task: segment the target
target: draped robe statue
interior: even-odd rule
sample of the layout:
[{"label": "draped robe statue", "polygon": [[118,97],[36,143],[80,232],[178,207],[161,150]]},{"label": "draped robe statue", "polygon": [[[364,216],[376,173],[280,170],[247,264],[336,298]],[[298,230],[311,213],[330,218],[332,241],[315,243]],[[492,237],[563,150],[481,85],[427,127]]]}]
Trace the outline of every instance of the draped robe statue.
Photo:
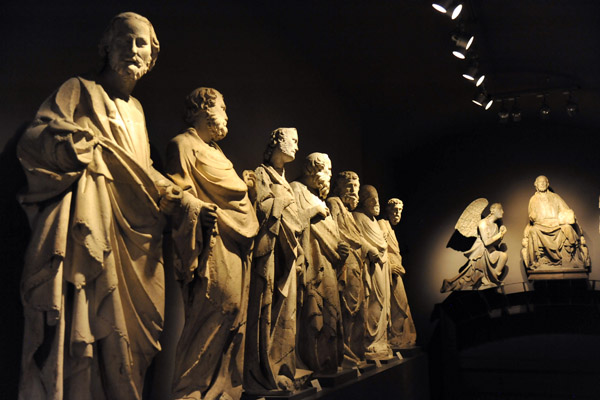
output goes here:
[{"label": "draped robe statue", "polygon": [[358,204],[359,177],[354,172],[345,171],[338,174],[334,188],[335,196],[327,198],[327,203],[333,219],[337,222],[341,240],[349,244],[349,254],[345,261],[344,265],[338,272],[338,280],[340,288],[340,303],[342,315],[344,348],[344,359],[343,366],[351,368],[364,362],[365,309],[364,262],[366,251],[360,231],[351,212]]},{"label": "draped robe statue", "polygon": [[528,209],[530,222],[525,237],[526,252],[527,256],[524,260],[528,269],[533,270],[540,268],[576,268],[580,269],[589,268],[590,262],[588,250],[581,229],[578,225],[573,211],[559,195],[548,190],[549,184],[548,179],[544,176],[540,176],[535,180],[536,193],[531,197]]},{"label": "draped robe statue", "polygon": [[297,286],[297,271],[302,264],[302,253],[299,243],[301,228],[297,207],[293,192],[285,177],[284,165],[294,160],[297,149],[297,131],[293,128],[279,128],[271,133],[271,139],[265,153],[264,161],[255,171],[256,209],[260,225],[260,229],[256,238],[252,265],[244,373],[244,388],[247,393],[262,394],[270,391],[299,389],[303,382],[299,375],[307,375],[308,371],[300,371],[296,365]]},{"label": "draped robe statue", "polygon": [[402,278],[405,273],[400,252],[399,244],[392,226],[398,224],[403,207],[401,200],[397,199],[390,199],[386,207],[386,218],[378,220],[378,222],[388,245],[388,258],[390,266],[391,293],[390,304],[390,321],[388,335],[388,340],[391,346],[397,348],[402,348],[414,346],[416,341],[416,332]]},{"label": "draped robe statue", "polygon": [[363,185],[360,189],[359,196],[360,202],[357,210],[353,212],[354,217],[364,239],[376,256],[368,257],[366,279],[367,297],[366,304],[366,359],[386,359],[392,357],[392,352],[388,342],[387,332],[390,319],[390,292],[391,288],[389,264],[387,253],[388,246],[383,233],[375,217],[379,214],[379,203],[376,189],[369,185]]},{"label": "draped robe statue", "polygon": [[[169,201],[165,192],[174,188],[152,166],[144,115],[140,103],[130,95],[137,81],[155,62],[159,47],[150,21],[134,13],[124,13],[114,17],[101,42],[101,51],[107,61],[103,70],[92,79],[71,78],[43,103],[34,120],[19,142],[18,155],[27,175],[29,189],[20,199],[29,217],[32,233],[23,271],[21,291],[25,315],[25,327],[19,399],[141,399],[145,371],[160,347],[158,339],[162,330],[164,303],[164,278],[161,247],[164,218],[161,212]],[[125,36],[139,44],[133,49],[122,42]]]},{"label": "draped robe statue", "polygon": [[[237,174],[230,162],[215,142],[227,135],[225,108],[221,94],[214,89],[200,88],[192,92],[186,100],[188,124],[194,125],[171,140],[168,147],[167,166],[168,176],[183,189],[182,209],[174,217],[173,225],[174,261],[177,277],[182,282],[185,311],[185,324],[177,347],[173,389],[173,399],[198,399],[240,398],[242,389],[243,360],[249,281],[249,273],[252,243],[258,229],[258,222],[248,195],[248,186]],[[203,223],[203,209],[212,214],[212,224]]]},{"label": "draped robe statue", "polygon": [[[336,223],[329,214],[326,204],[323,200],[329,191],[329,182],[331,175],[331,163],[327,155],[320,153],[312,153],[307,158],[302,179],[291,183],[299,209],[304,229],[301,241],[306,263],[304,295],[301,313],[300,330],[298,337],[300,359],[312,370],[318,373],[336,373],[343,360],[342,320],[336,270],[342,266],[344,259],[341,254],[339,231]],[[347,257],[347,245],[342,245],[345,247]]]}]

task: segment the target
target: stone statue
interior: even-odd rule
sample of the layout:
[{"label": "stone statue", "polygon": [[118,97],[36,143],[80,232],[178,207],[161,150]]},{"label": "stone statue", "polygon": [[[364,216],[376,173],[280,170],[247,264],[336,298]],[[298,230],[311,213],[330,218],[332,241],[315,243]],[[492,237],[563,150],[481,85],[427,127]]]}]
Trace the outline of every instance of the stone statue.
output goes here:
[{"label": "stone statue", "polygon": [[393,348],[404,348],[414,346],[416,342],[416,332],[402,278],[405,273],[400,253],[399,244],[392,226],[396,226],[400,222],[403,209],[403,202],[396,198],[392,198],[387,202],[385,213],[385,218],[378,221],[388,246],[388,258],[390,266],[391,278],[391,291],[390,322],[388,336],[388,341]]},{"label": "stone statue", "polygon": [[359,178],[357,174],[351,171],[345,171],[338,174],[336,178],[333,192],[334,196],[328,198],[327,203],[333,219],[337,222],[341,239],[349,245],[349,254],[345,261],[344,266],[338,272],[338,281],[340,288],[340,299],[342,315],[344,339],[344,359],[343,366],[349,368],[362,364],[365,360],[364,352],[365,318],[365,311],[364,260],[367,250],[359,229],[353,217],[352,212],[358,204]]},{"label": "stone statue", "polygon": [[362,185],[359,191],[359,203],[357,208],[353,213],[354,217],[369,250],[367,259],[365,261],[367,265],[366,277],[366,323],[365,342],[366,350],[365,355],[367,359],[374,360],[388,359],[393,356],[388,340],[387,333],[390,320],[390,301],[391,291],[390,272],[387,252],[388,246],[383,233],[376,219],[380,212],[378,193],[372,185]]},{"label": "stone statue", "polygon": [[285,164],[294,160],[298,147],[298,135],[295,128],[278,128],[271,133],[271,137],[264,155],[264,161],[254,172],[254,194],[260,229],[256,238],[251,274],[245,361],[244,366],[244,389],[247,393],[263,395],[269,391],[280,390],[293,391],[303,384],[300,374],[307,377],[308,371],[302,371],[296,367],[297,272],[303,261],[299,240],[301,225],[293,192],[285,176]]},{"label": "stone statue", "polygon": [[178,280],[182,283],[185,308],[185,324],[177,347],[173,389],[173,399],[197,399],[241,398],[242,387],[243,358],[249,284],[249,274],[252,244],[259,227],[253,206],[248,197],[248,186],[237,174],[232,164],[216,143],[227,136],[227,118],[223,96],[213,88],[198,88],[187,95],[185,119],[189,127],[170,141],[167,151],[167,170],[169,178],[183,189],[182,207],[173,215],[174,264]]},{"label": "stone statue", "polygon": [[523,242],[524,246],[524,261],[528,272],[538,270],[563,268],[566,269],[589,269],[591,263],[588,251],[582,231],[577,222],[574,212],[559,195],[549,190],[549,182],[546,176],[537,176],[534,185],[537,192],[530,198],[528,210],[530,222],[526,229]]},{"label": "stone statue", "polygon": [[328,374],[336,373],[343,360],[342,320],[337,278],[337,272],[350,252],[348,245],[340,240],[337,224],[332,218],[325,201],[330,188],[331,170],[331,162],[328,156],[322,153],[312,153],[306,157],[301,179],[291,183],[295,196],[304,229],[301,242],[305,257],[305,269],[302,307],[299,314],[299,324],[300,330],[298,339],[300,359],[315,373]]},{"label": "stone statue", "polygon": [[164,297],[164,276],[162,260],[162,233],[165,217],[177,205],[181,192],[153,168],[142,105],[130,95],[138,80],[154,66],[160,48],[152,24],[144,17],[130,12],[114,16],[103,36],[99,48],[104,60],[104,67],[94,77],[72,77],[44,102],[18,145],[18,155],[28,179],[27,192],[20,200],[29,217],[32,234],[23,272],[21,285],[25,322],[20,399],[141,399],[145,372],[160,346],[158,341],[163,325]]},{"label": "stone statue", "polygon": [[503,209],[501,203],[495,203],[490,206],[490,212],[485,218],[481,218],[483,211],[488,206],[488,201],[482,197],[472,202],[463,212],[456,225],[456,230],[465,237],[474,239],[474,242],[469,250],[463,252],[468,261],[459,271],[458,275],[450,279],[444,279],[441,292],[460,290],[474,290],[492,287],[500,285],[508,273],[506,247],[501,243],[507,230],[504,225],[499,227],[497,222],[503,217]]}]

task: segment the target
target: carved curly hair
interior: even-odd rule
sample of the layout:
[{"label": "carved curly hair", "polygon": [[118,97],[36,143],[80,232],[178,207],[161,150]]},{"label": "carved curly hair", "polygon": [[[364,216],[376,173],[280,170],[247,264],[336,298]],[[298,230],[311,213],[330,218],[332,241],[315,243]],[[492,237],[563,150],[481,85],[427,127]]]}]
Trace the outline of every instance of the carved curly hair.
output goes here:
[{"label": "carved curly hair", "polygon": [[265,150],[263,154],[263,159],[265,162],[269,162],[274,150],[287,132],[292,131],[296,131],[296,128],[288,128],[280,127],[271,132],[269,140],[267,144],[267,148]]},{"label": "carved curly hair", "polygon": [[211,88],[201,87],[194,90],[187,96],[185,100],[184,120],[188,125],[193,125],[200,110],[204,110],[205,111],[211,108],[215,107],[217,98],[223,95],[215,89]]}]

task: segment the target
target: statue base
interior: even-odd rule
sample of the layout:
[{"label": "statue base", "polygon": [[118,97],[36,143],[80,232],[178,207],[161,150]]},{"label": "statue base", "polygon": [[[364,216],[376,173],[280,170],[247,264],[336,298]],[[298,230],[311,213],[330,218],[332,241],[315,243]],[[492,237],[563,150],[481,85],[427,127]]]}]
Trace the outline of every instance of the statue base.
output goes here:
[{"label": "statue base", "polygon": [[542,267],[532,270],[527,270],[529,281],[542,280],[561,280],[584,279],[588,279],[589,273],[589,269],[585,268],[573,268],[551,267]]},{"label": "statue base", "polygon": [[318,379],[322,387],[335,387],[343,384],[357,378],[357,371],[354,369],[345,369],[332,374],[313,374],[313,379]]}]

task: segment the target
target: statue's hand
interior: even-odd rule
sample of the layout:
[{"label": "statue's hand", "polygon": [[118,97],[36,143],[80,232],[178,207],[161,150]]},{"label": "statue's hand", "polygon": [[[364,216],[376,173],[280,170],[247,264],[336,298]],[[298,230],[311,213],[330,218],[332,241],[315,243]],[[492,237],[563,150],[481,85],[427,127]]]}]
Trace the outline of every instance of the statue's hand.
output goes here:
[{"label": "statue's hand", "polygon": [[340,242],[338,243],[337,252],[343,262],[348,256],[350,251],[350,249],[348,243],[344,242]]},{"label": "statue's hand", "polygon": [[500,232],[503,237],[504,235],[507,231],[507,229],[503,224],[500,228]]},{"label": "statue's hand", "polygon": [[317,205],[316,208],[316,216],[321,216],[325,219],[328,215],[329,217],[329,210],[326,206],[322,205]]},{"label": "statue's hand", "polygon": [[159,208],[161,212],[167,215],[172,215],[176,208],[180,206],[183,195],[182,189],[178,186],[168,181],[165,180],[161,180],[156,183],[159,191],[160,197],[159,204]]},{"label": "statue's hand", "polygon": [[252,202],[253,200],[253,203],[256,199],[257,194],[256,189],[256,184],[257,180],[255,172],[251,170],[244,170],[242,174],[243,179],[244,181],[247,186],[248,194]]},{"label": "statue's hand", "polygon": [[403,269],[401,265],[393,265],[391,269],[392,269],[392,273],[395,275],[399,275],[399,276],[403,274]]},{"label": "statue's hand", "polygon": [[200,214],[200,219],[202,227],[207,229],[212,228],[215,224],[217,220],[217,205],[209,203],[202,207]]},{"label": "statue's hand", "polygon": [[373,263],[383,264],[382,259],[380,258],[378,253],[373,251],[369,250],[367,254],[367,256],[370,262]]}]

